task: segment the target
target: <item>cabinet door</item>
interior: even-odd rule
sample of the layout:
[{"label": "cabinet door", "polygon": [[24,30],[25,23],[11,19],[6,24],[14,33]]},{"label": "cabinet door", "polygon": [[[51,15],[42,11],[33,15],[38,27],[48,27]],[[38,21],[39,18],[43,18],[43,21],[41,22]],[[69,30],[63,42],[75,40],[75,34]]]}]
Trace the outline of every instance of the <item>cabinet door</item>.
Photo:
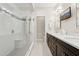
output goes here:
[{"label": "cabinet door", "polygon": [[75,54],[73,54],[70,50],[69,51],[66,47],[63,52],[63,55],[66,56],[75,56]]},{"label": "cabinet door", "polygon": [[51,52],[53,56],[56,56],[56,49],[52,49]]},{"label": "cabinet door", "polygon": [[57,50],[56,45],[56,38],[53,37],[51,43],[52,41],[52,52],[53,50],[52,55],[56,56],[57,55],[57,51],[55,50]]},{"label": "cabinet door", "polygon": [[49,47],[49,35],[47,33],[47,44]]},{"label": "cabinet door", "polygon": [[47,43],[50,50],[52,54],[52,55],[56,56],[56,49],[55,38],[52,38],[54,37],[49,34],[47,34]]},{"label": "cabinet door", "polygon": [[57,56],[75,56],[75,54],[74,54],[69,50],[67,50],[69,49],[60,44],[57,44]]},{"label": "cabinet door", "polygon": [[47,34],[47,40],[48,48],[50,45],[50,36],[51,35]]},{"label": "cabinet door", "polygon": [[52,42],[50,37],[49,42],[49,48],[52,49]]},{"label": "cabinet door", "polygon": [[57,44],[57,56],[63,56],[64,55],[63,52],[64,51],[62,46],[59,44]]}]

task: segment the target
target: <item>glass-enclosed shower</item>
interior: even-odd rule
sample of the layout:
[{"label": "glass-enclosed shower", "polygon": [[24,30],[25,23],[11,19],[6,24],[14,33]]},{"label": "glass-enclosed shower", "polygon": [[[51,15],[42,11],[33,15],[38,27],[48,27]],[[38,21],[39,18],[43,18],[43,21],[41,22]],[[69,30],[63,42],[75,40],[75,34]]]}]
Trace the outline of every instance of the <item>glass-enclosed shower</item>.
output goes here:
[{"label": "glass-enclosed shower", "polygon": [[31,16],[26,16],[22,17],[20,16],[16,16],[18,15],[16,10],[15,12],[16,8],[14,11],[12,8],[9,4],[3,3],[5,4],[0,4],[0,55],[3,56],[22,56],[29,55],[33,44],[34,34],[34,30],[33,32],[34,28],[33,30],[34,26],[34,22],[33,24],[34,20]]}]

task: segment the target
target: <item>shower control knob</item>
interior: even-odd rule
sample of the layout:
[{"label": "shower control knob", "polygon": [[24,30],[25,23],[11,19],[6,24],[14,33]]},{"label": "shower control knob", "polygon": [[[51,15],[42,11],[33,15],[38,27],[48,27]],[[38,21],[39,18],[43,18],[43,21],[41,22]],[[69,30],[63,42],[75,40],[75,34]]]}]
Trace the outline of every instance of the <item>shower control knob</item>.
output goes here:
[{"label": "shower control knob", "polygon": [[11,33],[14,33],[14,30],[12,30]]}]

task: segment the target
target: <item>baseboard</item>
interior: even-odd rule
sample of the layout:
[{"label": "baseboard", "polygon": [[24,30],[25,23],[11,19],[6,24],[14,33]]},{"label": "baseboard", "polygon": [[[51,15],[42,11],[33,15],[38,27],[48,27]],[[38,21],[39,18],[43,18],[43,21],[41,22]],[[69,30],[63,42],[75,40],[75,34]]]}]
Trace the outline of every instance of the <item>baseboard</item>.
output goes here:
[{"label": "baseboard", "polygon": [[29,56],[33,47],[34,43],[35,42],[32,42],[28,50],[25,55],[25,56]]}]

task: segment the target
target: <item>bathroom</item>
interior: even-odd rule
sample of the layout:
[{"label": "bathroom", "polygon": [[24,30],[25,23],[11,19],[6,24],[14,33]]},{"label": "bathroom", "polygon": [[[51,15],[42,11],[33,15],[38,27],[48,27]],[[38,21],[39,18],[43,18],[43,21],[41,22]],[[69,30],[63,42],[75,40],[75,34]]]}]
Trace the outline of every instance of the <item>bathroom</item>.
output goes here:
[{"label": "bathroom", "polygon": [[[59,40],[64,41],[67,45],[68,43],[68,46],[72,46],[71,49],[73,46],[73,50],[77,49],[78,51],[79,52],[78,48],[79,44],[78,41],[79,43],[79,36],[78,38],[79,32],[79,16],[78,12],[79,14],[78,8],[79,10],[79,3],[0,3],[0,39],[1,37],[0,42],[0,56],[51,56],[55,55],[52,53],[56,53],[55,56],[56,56],[60,55],[61,56],[57,51],[51,52],[54,51],[50,48],[52,47],[49,40],[48,41],[48,37],[51,38],[49,37],[55,38],[57,42],[55,43],[58,43],[55,45],[59,47],[59,48],[55,48],[58,49],[61,47],[57,45],[60,41],[57,40]],[[70,16],[65,16],[69,18],[61,20],[60,18],[63,13],[69,12],[70,14]],[[73,55],[75,55],[79,54],[77,53],[72,52],[71,54],[70,49],[68,49],[68,50],[70,54],[67,54],[68,52],[64,54],[61,54],[64,55],[72,55],[72,54],[73,53],[74,53]],[[66,49],[67,48],[69,47],[66,47]],[[62,45],[61,43],[60,45]],[[65,49],[65,47],[63,48]],[[68,39],[70,40],[67,40]],[[75,39],[77,40],[74,40]]]}]

